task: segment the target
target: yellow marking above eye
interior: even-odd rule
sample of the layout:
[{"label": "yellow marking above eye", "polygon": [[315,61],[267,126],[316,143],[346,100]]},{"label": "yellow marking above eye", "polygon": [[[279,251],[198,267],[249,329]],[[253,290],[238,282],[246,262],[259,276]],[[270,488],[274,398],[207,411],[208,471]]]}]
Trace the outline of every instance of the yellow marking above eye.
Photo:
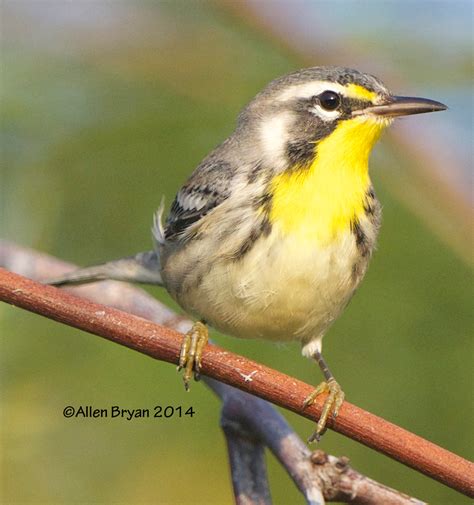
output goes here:
[{"label": "yellow marking above eye", "polygon": [[378,95],[374,92],[368,90],[362,86],[355,84],[351,83],[345,87],[347,91],[346,96],[357,99],[362,100],[367,100],[374,103]]}]

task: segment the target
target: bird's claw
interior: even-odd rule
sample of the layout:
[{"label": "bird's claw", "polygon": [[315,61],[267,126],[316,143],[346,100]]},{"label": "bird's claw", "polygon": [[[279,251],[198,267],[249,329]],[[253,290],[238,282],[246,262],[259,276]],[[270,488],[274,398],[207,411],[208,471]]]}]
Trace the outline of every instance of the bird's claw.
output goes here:
[{"label": "bird's claw", "polygon": [[323,406],[322,412],[317,425],[316,429],[313,434],[309,437],[308,442],[319,442],[322,436],[325,432],[327,428],[326,425],[330,414],[334,419],[337,417],[339,409],[344,401],[344,393],[338,383],[333,379],[331,379],[326,382],[323,382],[317,386],[315,390],[306,398],[303,404],[303,409],[314,403],[316,397],[323,393],[328,393],[328,395]]},{"label": "bird's claw", "polygon": [[196,322],[186,334],[181,347],[178,368],[177,366],[178,371],[184,368],[183,380],[186,391],[189,391],[189,383],[194,371],[194,379],[199,380],[200,376],[202,351],[208,340],[208,330],[206,325],[201,322]]}]

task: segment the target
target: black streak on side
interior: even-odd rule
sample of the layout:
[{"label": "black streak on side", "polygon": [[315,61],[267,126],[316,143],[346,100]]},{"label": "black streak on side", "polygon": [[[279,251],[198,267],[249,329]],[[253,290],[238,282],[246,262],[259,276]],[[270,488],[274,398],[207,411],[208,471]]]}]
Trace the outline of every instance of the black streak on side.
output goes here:
[{"label": "black streak on side", "polygon": [[260,237],[265,237],[269,235],[272,229],[272,226],[269,219],[269,215],[272,202],[271,201],[271,196],[269,193],[265,193],[264,195],[254,201],[254,209],[260,209],[263,213],[263,214],[260,220],[252,229],[248,237],[243,241],[232,255],[232,259],[235,261],[241,260],[252,248]]},{"label": "black streak on side", "polygon": [[247,179],[248,183],[252,184],[253,183],[258,179],[261,174],[263,169],[263,165],[261,163],[257,163],[249,172],[247,176]]},{"label": "black streak on side", "polygon": [[[363,229],[359,221],[360,220],[354,219],[351,223],[351,231],[354,236],[357,248],[360,254],[359,259],[353,264],[352,271],[352,278],[355,283],[358,283],[361,279],[366,271],[368,260],[371,254],[374,244],[373,239],[369,239]],[[380,208],[372,186],[367,192],[364,204],[365,215],[369,220],[371,227],[375,228],[375,234],[380,224]]]},{"label": "black streak on side", "polygon": [[265,192],[264,194],[259,196],[253,200],[253,208],[257,211],[263,211],[264,215],[267,217],[271,209],[272,202],[272,198],[269,192]]},{"label": "black streak on side", "polygon": [[355,235],[356,245],[363,258],[370,254],[370,250],[368,241],[366,236],[358,220],[353,220],[351,223],[351,232]]},{"label": "black streak on side", "polygon": [[375,211],[375,194],[373,188],[371,187],[367,193],[366,198],[364,204],[364,210],[365,212],[369,217],[374,215]]}]

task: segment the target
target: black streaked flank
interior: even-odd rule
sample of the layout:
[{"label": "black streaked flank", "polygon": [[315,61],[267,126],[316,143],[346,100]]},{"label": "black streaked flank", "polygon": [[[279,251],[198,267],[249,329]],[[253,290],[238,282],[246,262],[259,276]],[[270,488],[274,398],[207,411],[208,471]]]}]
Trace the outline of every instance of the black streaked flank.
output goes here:
[{"label": "black streaked flank", "polygon": [[354,219],[351,223],[351,232],[355,235],[356,245],[361,255],[364,257],[370,254],[370,246],[368,242],[367,238],[358,220]]},{"label": "black streaked flank", "polygon": [[263,167],[262,163],[258,163],[250,170],[247,176],[247,179],[248,183],[252,184],[253,183],[259,178],[263,171]]},{"label": "black streaked flank", "polygon": [[352,268],[351,275],[353,282],[358,283],[362,277],[363,277],[367,267],[367,263],[366,258],[371,255],[373,244],[370,243],[358,220],[354,219],[351,223],[350,228],[355,238],[356,246],[361,256],[353,263]]},{"label": "black streaked flank", "polygon": [[264,217],[257,226],[254,227],[245,241],[242,242],[238,248],[232,255],[232,260],[238,261],[242,259],[252,248],[260,237],[264,236],[265,237],[269,235],[271,231],[272,226],[268,218]]},{"label": "black streaked flank", "polygon": [[272,203],[272,197],[271,193],[267,189],[267,191],[257,197],[253,199],[253,208],[256,210],[262,210],[264,213],[267,217],[271,209]]},{"label": "black streaked flank", "polygon": [[375,193],[373,187],[370,187],[366,195],[366,197],[364,203],[364,212],[370,216],[373,216],[375,211]]}]

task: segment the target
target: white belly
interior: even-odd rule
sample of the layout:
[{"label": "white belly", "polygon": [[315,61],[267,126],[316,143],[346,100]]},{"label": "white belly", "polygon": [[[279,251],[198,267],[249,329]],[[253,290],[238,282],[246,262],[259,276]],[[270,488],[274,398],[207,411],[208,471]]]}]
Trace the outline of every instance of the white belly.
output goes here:
[{"label": "white belly", "polygon": [[[362,276],[355,276],[353,266],[360,258],[353,234],[348,230],[329,246],[321,248],[314,244],[297,242],[289,236],[283,239],[273,232],[269,236],[257,241],[249,253],[239,260],[217,263],[201,281],[198,295],[186,296],[180,302],[185,308],[224,333],[239,337],[278,340],[298,340],[305,344],[312,342],[319,344],[324,333],[348,303]],[[366,260],[361,268],[365,272]]]}]

